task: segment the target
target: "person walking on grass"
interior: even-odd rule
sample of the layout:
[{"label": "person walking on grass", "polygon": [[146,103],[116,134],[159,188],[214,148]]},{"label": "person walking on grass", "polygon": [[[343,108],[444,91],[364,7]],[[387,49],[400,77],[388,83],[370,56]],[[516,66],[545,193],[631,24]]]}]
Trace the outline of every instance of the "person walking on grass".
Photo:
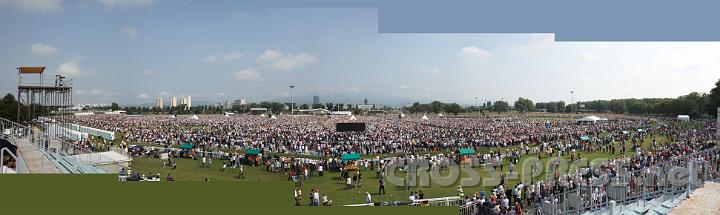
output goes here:
[{"label": "person walking on grass", "polygon": [[245,179],[243,166],[241,164],[239,167],[239,170],[237,178]]}]

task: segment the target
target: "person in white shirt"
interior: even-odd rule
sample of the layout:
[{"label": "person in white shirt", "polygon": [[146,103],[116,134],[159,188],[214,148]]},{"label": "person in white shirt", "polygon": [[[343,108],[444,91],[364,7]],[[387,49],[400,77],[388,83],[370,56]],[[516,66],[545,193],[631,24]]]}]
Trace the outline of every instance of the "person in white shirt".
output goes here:
[{"label": "person in white shirt", "polygon": [[319,206],[320,196],[319,197],[319,192],[318,190],[314,190],[316,191],[312,193],[312,199],[313,197],[312,201],[314,206]]},{"label": "person in white shirt", "polygon": [[366,203],[372,203],[372,197],[370,193],[368,192],[366,192],[366,196],[365,199]]}]

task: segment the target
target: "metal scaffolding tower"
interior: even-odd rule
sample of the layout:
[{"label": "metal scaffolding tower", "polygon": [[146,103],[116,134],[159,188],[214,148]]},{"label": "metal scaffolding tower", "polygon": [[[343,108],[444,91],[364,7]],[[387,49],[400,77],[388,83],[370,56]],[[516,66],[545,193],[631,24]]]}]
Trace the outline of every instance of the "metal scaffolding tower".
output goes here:
[{"label": "metal scaffolding tower", "polygon": [[45,117],[53,121],[62,122],[65,115],[68,114],[72,105],[72,81],[61,75],[55,75],[54,80],[44,80],[44,75],[45,67],[18,67],[18,92],[17,96],[18,102],[18,108],[17,122],[23,124],[30,125],[34,122],[40,122],[39,117]]}]

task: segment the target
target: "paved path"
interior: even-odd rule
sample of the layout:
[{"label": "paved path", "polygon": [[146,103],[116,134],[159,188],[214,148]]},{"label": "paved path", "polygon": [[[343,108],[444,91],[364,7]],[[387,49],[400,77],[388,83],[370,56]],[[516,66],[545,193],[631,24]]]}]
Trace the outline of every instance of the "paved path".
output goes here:
[{"label": "paved path", "polygon": [[692,193],[688,199],[682,201],[678,206],[671,210],[668,214],[673,215],[715,215],[720,214],[720,184],[711,182],[709,182],[704,184],[704,187],[696,190]]},{"label": "paved path", "polygon": [[60,173],[50,160],[31,143],[28,139],[23,138],[15,139],[15,143],[18,148],[18,153],[22,160],[23,159],[30,173]]}]

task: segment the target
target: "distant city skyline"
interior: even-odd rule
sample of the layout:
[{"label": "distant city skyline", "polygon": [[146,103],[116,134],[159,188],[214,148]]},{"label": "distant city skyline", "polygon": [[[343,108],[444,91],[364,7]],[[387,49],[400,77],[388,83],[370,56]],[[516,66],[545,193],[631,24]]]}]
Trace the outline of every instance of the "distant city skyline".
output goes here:
[{"label": "distant city skyline", "polygon": [[15,68],[19,66],[47,66],[45,78],[60,73],[73,79],[75,104],[116,102],[123,105],[155,104],[154,98],[192,96],[196,104],[244,99],[248,102],[271,101],[289,103],[289,84],[295,85],[294,96],[298,104],[312,102],[312,96],[319,96],[322,103],[361,103],[365,97],[373,104],[398,105],[416,101],[425,102],[436,100],[473,106],[476,102],[504,100],[512,103],[520,96],[537,102],[550,101],[581,101],[622,98],[672,98],[692,92],[708,92],[720,76],[720,42],[554,42],[551,34],[377,34],[377,10],[370,8],[247,8],[240,1],[222,5],[202,2],[149,1],[109,1],[105,4],[89,1],[76,4],[60,1],[41,7],[33,7],[31,1],[0,5],[0,27],[7,30],[0,32],[0,70],[3,74],[0,84],[0,93],[16,93],[17,78]]}]

